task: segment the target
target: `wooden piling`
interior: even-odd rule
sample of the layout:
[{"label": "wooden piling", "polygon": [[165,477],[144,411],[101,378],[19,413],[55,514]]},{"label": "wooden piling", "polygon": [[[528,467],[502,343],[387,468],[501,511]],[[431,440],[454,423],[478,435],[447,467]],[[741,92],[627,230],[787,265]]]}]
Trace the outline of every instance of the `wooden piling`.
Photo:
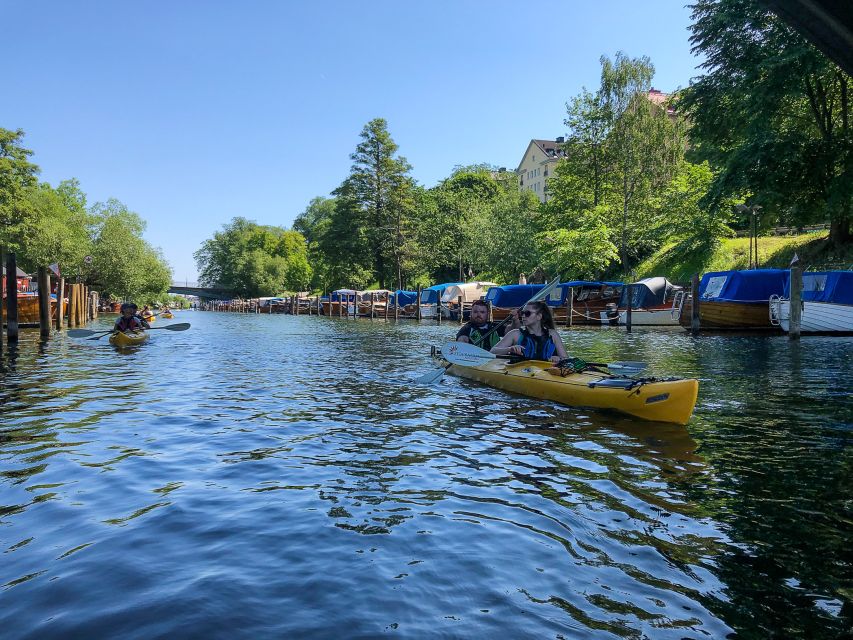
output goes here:
[{"label": "wooden piling", "polygon": [[371,293],[370,306],[370,319],[372,320],[374,319],[374,315],[375,303],[376,295],[375,293]]},{"label": "wooden piling", "polygon": [[298,294],[294,294],[294,303],[295,315],[299,316],[300,310],[300,298]]},{"label": "wooden piling", "polygon": [[56,326],[57,330],[61,330],[64,328],[65,306],[65,302],[64,298],[65,294],[65,282],[64,278],[60,278],[58,283],[57,290],[56,321]]},{"label": "wooden piling", "polygon": [[[399,317],[399,297],[397,293],[395,293],[394,298],[394,318],[395,322],[398,321]],[[390,301],[390,296],[389,299]]]},{"label": "wooden piling", "polygon": [[442,320],[441,315],[442,306],[441,303],[441,296],[437,290],[436,292],[437,296],[436,309],[436,319],[438,324],[440,325]]},{"label": "wooden piling", "polygon": [[6,255],[6,314],[7,340],[10,344],[18,341],[18,316],[17,293],[17,269],[16,256],[14,252],[8,252]]},{"label": "wooden piling", "polygon": [[391,294],[386,294],[385,308],[384,313],[384,318],[385,322],[387,322],[389,318],[390,306]]},{"label": "wooden piling", "polygon": [[[321,314],[322,309],[321,302],[321,294],[318,292],[316,299],[316,315],[319,317]],[[330,310],[331,312],[331,307]]]},{"label": "wooden piling", "polygon": [[493,310],[492,305],[490,301],[487,301],[488,309],[488,320],[489,322],[493,322]]},{"label": "wooden piling", "polygon": [[574,291],[574,287],[570,287],[567,295],[566,310],[567,315],[566,322],[566,327],[573,327],[573,314],[574,312],[573,307]]},{"label": "wooden piling", "polygon": [[802,290],[803,286],[802,269],[798,266],[793,266],[790,270],[790,301],[789,324],[789,339],[796,340],[800,339],[802,312]]},{"label": "wooden piling", "polygon": [[422,296],[422,290],[421,285],[417,286],[416,311],[416,321],[420,322],[422,318],[421,306]]},{"label": "wooden piling", "polygon": [[[632,287],[629,283],[626,287],[628,291],[627,298],[626,321],[626,331],[631,334],[632,328]],[[618,321],[618,305],[617,307],[617,323]]]},{"label": "wooden piling", "polygon": [[68,327],[73,328],[77,327],[77,296],[76,294],[77,284],[69,284],[69,299],[68,322]]},{"label": "wooden piling", "polygon": [[699,334],[700,328],[700,306],[699,291],[700,279],[698,273],[694,273],[691,282],[691,294],[692,298],[691,311],[691,332],[694,336]]},{"label": "wooden piling", "polygon": [[46,267],[39,267],[37,272],[40,333],[41,337],[49,337],[51,332],[50,282],[50,278]]},{"label": "wooden piling", "polygon": [[342,294],[339,294],[339,301],[338,299],[339,305],[339,317],[343,319],[343,303]]},{"label": "wooden piling", "polygon": [[463,317],[464,315],[463,296],[458,296],[459,319],[459,323],[460,325],[464,323]]}]

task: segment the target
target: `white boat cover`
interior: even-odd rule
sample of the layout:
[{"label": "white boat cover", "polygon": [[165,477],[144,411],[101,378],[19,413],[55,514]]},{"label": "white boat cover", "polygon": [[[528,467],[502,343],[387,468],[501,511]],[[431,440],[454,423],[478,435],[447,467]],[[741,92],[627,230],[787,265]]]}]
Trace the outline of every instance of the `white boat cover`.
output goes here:
[{"label": "white boat cover", "polygon": [[461,295],[464,303],[470,303],[485,296],[489,288],[499,286],[495,283],[478,281],[468,283],[452,285],[445,290],[441,298],[442,303],[456,302]]}]

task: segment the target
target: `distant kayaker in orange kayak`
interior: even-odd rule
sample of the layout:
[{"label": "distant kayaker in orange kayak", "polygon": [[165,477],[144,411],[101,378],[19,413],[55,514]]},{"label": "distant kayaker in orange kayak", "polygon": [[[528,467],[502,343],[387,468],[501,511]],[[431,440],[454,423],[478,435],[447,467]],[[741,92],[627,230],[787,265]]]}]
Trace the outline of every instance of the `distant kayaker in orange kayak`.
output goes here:
[{"label": "distant kayaker in orange kayak", "polygon": [[540,300],[526,304],[522,316],[522,328],[513,330],[507,333],[498,344],[491,348],[491,352],[500,355],[514,355],[533,360],[549,360],[556,363],[568,357],[561,338],[557,332],[549,306]]},{"label": "distant kayaker in orange kayak", "polygon": [[116,321],[114,327],[114,331],[127,332],[132,332],[150,328],[148,322],[137,314],[138,306],[132,303],[123,303],[120,309],[121,315]]}]

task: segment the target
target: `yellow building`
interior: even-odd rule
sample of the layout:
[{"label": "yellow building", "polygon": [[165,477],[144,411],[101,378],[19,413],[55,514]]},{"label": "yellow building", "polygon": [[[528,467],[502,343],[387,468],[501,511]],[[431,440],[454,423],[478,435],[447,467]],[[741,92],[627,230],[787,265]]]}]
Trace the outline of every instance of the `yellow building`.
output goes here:
[{"label": "yellow building", "polygon": [[549,140],[535,139],[531,140],[525,153],[516,171],[519,182],[519,188],[534,192],[541,202],[546,202],[548,198],[546,187],[549,178],[552,174],[559,159],[565,157],[565,152],[563,148],[564,138],[559,136],[556,140]]}]

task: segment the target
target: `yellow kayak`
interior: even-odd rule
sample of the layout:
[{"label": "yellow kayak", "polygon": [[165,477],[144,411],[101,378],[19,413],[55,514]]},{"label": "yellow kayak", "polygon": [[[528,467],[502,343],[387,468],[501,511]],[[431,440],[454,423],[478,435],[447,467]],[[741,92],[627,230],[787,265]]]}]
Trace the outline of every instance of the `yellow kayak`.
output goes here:
[{"label": "yellow kayak", "polygon": [[142,316],[142,317],[149,325],[155,322],[157,316],[153,315],[149,315],[151,316]]},{"label": "yellow kayak", "polygon": [[110,344],[117,347],[126,347],[140,345],[149,339],[149,334],[143,331],[135,331],[133,332],[118,332],[111,335],[109,339]]},{"label": "yellow kayak", "polygon": [[163,312],[161,315],[162,318],[167,319],[171,319],[174,317],[172,313],[168,312]]},{"label": "yellow kayak", "polygon": [[543,361],[523,361],[511,364],[507,360],[495,359],[476,367],[450,365],[449,372],[458,376],[480,382],[489,386],[531,397],[552,401],[571,406],[578,406],[614,410],[647,420],[686,424],[691,416],[698,394],[698,379],[635,379],[589,371],[562,376],[552,363]]}]

